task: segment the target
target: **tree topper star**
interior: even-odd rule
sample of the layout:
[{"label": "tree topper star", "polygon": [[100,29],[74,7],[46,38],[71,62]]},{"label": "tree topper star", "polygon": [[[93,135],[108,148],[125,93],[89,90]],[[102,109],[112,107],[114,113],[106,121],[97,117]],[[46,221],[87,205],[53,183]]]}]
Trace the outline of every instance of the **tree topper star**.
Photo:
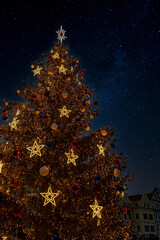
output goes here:
[{"label": "tree topper star", "polygon": [[33,70],[34,76],[38,74],[40,74],[40,72],[42,69],[42,67],[37,66],[37,68]]},{"label": "tree topper star", "polygon": [[38,145],[37,141],[35,139],[33,146],[32,147],[28,147],[27,150],[31,151],[30,156],[30,158],[36,154],[37,155],[41,156],[41,152],[39,151],[46,145]]},{"label": "tree topper star", "polygon": [[60,67],[58,65],[59,71],[59,73],[62,73],[66,75],[66,72],[67,70],[63,65],[62,63]]},{"label": "tree topper star", "polygon": [[66,153],[64,154],[68,157],[67,164],[71,163],[72,162],[76,167],[76,161],[75,161],[78,157],[78,155],[74,155],[73,149],[71,149],[71,153]]},{"label": "tree topper star", "polygon": [[103,208],[103,206],[99,206],[97,201],[95,198],[95,205],[90,205],[90,206],[93,211],[93,219],[96,215],[98,218],[101,218],[101,213],[100,212]]},{"label": "tree topper star", "polygon": [[69,114],[68,116],[69,112],[71,112],[71,110],[67,110],[66,106],[62,106],[64,107],[62,109],[58,109],[60,112],[60,117],[65,116],[69,118]]},{"label": "tree topper star", "polygon": [[101,155],[105,156],[104,150],[106,149],[101,145],[97,144],[97,146],[99,149],[99,154],[103,154]]},{"label": "tree topper star", "polygon": [[55,197],[56,197],[60,194],[58,193],[53,193],[51,187],[52,186],[49,186],[48,191],[47,193],[40,193],[45,199],[43,206],[47,205],[49,202],[53,204],[55,206],[56,206]]},{"label": "tree topper star", "polygon": [[0,161],[0,174],[2,171],[3,164],[2,161]]},{"label": "tree topper star", "polygon": [[56,31],[56,32],[58,35],[57,39],[60,40],[61,44],[63,39],[64,40],[66,40],[64,39],[68,37],[65,36],[65,32],[66,32],[63,28],[62,30],[62,25],[60,29],[61,30]]}]

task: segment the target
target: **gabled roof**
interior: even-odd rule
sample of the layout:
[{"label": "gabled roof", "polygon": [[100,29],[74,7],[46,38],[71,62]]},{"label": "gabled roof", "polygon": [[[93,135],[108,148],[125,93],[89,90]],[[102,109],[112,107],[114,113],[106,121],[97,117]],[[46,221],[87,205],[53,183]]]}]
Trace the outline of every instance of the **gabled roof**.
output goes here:
[{"label": "gabled roof", "polygon": [[128,196],[128,198],[132,201],[137,201],[141,200],[142,196],[141,194],[137,194],[137,195]]}]

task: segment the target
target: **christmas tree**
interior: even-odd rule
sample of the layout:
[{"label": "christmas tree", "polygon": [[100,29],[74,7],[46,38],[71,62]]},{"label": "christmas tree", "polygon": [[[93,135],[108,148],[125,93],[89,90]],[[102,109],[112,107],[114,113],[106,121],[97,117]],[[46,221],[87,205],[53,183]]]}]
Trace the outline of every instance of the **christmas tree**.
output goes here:
[{"label": "christmas tree", "polygon": [[94,118],[98,115],[97,99],[95,90],[90,90],[89,85],[84,83],[84,75],[85,71],[80,69],[78,59],[68,54],[68,49],[61,43],[65,38],[65,31],[61,28],[57,32],[59,41],[49,53],[45,54],[43,59],[30,66],[36,79],[32,86],[25,82],[23,91],[17,89],[17,94],[23,98],[23,102],[12,102],[5,100],[5,104],[1,107],[4,123],[0,129],[1,138],[0,185],[0,234],[2,239],[26,239],[47,240],[51,239],[74,240],[102,239],[117,240],[128,239],[131,231],[131,225],[123,226],[121,217],[128,209],[120,204],[120,200],[123,196],[126,189],[126,183],[130,178],[129,174],[122,177],[122,173],[126,166],[127,158],[122,156],[122,153],[113,153],[115,140],[113,127],[108,126],[89,133]]}]

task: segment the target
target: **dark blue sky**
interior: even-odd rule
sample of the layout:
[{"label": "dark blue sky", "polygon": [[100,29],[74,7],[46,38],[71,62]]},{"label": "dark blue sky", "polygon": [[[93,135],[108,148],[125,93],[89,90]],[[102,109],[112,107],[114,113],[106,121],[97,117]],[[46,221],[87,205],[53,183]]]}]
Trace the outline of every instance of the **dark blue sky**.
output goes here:
[{"label": "dark blue sky", "polygon": [[0,99],[19,100],[16,95],[16,88],[22,88],[22,81],[33,76],[30,66],[36,60],[40,57],[42,53],[48,52],[57,40],[57,36],[56,32],[62,25],[66,32],[67,39],[63,43],[70,48],[70,53],[80,59],[80,64],[82,68],[86,69],[86,82],[96,89],[98,98],[100,96],[99,105],[101,109],[98,116],[93,125],[93,130],[106,125],[111,124],[115,125],[115,133],[117,136],[116,151],[120,151],[129,156],[129,159],[127,171],[134,173],[134,178],[129,185],[129,194],[151,192],[155,186],[160,187],[160,105],[160,0],[109,0],[111,1],[104,0],[82,1],[78,0],[54,1],[41,0],[37,1],[23,0],[16,1],[0,0],[1,47],[0,84]]}]

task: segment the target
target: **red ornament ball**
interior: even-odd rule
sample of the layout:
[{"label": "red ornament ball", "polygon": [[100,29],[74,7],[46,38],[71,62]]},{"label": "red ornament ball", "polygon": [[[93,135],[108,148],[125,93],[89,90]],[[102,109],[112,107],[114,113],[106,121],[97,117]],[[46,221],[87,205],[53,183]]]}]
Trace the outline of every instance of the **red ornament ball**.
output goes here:
[{"label": "red ornament ball", "polygon": [[22,216],[23,212],[23,209],[20,207],[16,207],[14,211],[14,216],[18,217]]},{"label": "red ornament ball", "polygon": [[13,153],[13,155],[16,159],[17,158],[21,156],[21,151],[19,149],[15,149]]},{"label": "red ornament ball", "polygon": [[119,165],[119,160],[117,159],[113,159],[113,164],[115,165]]},{"label": "red ornament ball", "polygon": [[82,102],[81,105],[82,107],[86,107],[86,102]]},{"label": "red ornament ball", "polygon": [[43,118],[44,121],[48,121],[49,119],[48,115],[44,115]]},{"label": "red ornament ball", "polygon": [[5,108],[3,111],[3,114],[7,114],[8,112],[7,108],[6,110]]},{"label": "red ornament ball", "polygon": [[37,95],[33,94],[32,97],[33,100],[36,100],[37,99]]},{"label": "red ornament ball", "polygon": [[18,182],[14,180],[11,186],[17,188],[18,186]]},{"label": "red ornament ball", "polygon": [[79,185],[77,184],[73,184],[70,188],[72,192],[77,193],[79,190]]},{"label": "red ornament ball", "polygon": [[78,142],[77,141],[73,141],[72,143],[72,147],[77,147],[78,146]]},{"label": "red ornament ball", "polygon": [[98,116],[98,112],[94,112],[94,116]]}]

